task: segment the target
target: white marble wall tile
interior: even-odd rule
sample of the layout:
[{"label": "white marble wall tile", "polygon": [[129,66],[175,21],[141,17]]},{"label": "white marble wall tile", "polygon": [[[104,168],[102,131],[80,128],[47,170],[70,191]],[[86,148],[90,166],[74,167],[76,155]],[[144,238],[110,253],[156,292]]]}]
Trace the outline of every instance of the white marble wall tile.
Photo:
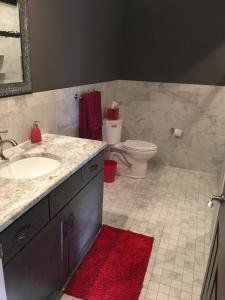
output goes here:
[{"label": "white marble wall tile", "polygon": [[75,124],[73,125],[78,126],[78,117],[77,119],[78,103],[73,98],[71,99],[70,97],[66,97],[63,99],[57,99],[56,102],[56,116],[57,130],[59,130],[70,125],[71,124]]},{"label": "white marble wall tile", "polygon": [[[129,81],[112,81],[69,88],[0,99],[0,129],[8,128],[9,132],[7,136],[13,138],[19,142],[23,142],[29,138],[30,128],[34,120],[39,120],[42,132],[56,132],[67,135],[78,135],[78,104],[74,99],[74,95],[95,89],[102,91],[102,104],[103,114],[113,100],[120,102],[120,116],[124,119],[123,138],[142,139],[156,143],[159,147],[159,151],[154,161],[174,166],[215,173],[220,169],[224,158],[225,148],[225,116],[224,112],[225,102],[225,87],[204,86],[200,85],[178,84],[143,82]],[[180,140],[170,134],[171,127],[184,129],[184,135]]]},{"label": "white marble wall tile", "polygon": [[74,99],[74,95],[93,90],[100,90],[102,93],[102,107],[104,112],[105,106],[113,100],[115,100],[116,87],[116,83],[112,81],[113,82],[107,82],[56,90],[30,94],[0,99],[0,130],[7,129],[9,131],[7,135],[2,135],[3,138],[9,137],[14,139],[20,143],[29,139],[30,131],[34,120],[40,121],[40,126],[42,133],[51,132],[55,132],[66,135],[78,136],[78,119],[79,107],[78,102]]},{"label": "white marble wall tile", "polygon": [[[202,171],[217,172],[224,158],[225,148],[225,116],[224,112],[225,104],[225,87],[207,86],[200,85],[180,84],[160,83],[129,81],[119,81],[117,95],[120,105],[120,109],[121,115],[124,120],[123,138],[142,139],[156,143],[159,147],[159,152],[156,158],[157,161],[179,167]],[[170,130],[171,127],[183,129],[184,133],[182,138],[178,139],[171,135]]]}]

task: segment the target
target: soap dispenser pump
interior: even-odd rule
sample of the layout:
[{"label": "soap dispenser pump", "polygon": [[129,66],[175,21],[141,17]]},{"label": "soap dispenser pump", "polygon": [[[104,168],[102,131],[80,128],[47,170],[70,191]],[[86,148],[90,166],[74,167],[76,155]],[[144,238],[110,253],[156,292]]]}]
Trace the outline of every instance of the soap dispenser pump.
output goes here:
[{"label": "soap dispenser pump", "polygon": [[38,126],[39,121],[34,121],[33,128],[32,126],[30,138],[32,143],[36,143],[41,142],[42,139],[41,132]]}]

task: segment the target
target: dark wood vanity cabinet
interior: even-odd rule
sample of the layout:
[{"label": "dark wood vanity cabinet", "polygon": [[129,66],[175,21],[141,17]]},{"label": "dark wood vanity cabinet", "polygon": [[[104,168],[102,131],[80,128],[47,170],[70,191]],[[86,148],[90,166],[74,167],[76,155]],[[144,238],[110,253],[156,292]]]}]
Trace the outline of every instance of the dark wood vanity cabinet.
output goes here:
[{"label": "dark wood vanity cabinet", "polygon": [[[11,257],[5,253],[7,259],[4,264],[4,252],[3,255],[3,267],[6,287],[6,291],[8,300],[36,300],[59,299],[61,291],[63,287],[72,273],[79,265],[94,241],[101,227],[102,221],[103,179],[103,153],[100,153],[87,164],[64,182],[44,199],[27,213],[0,234],[0,242],[4,245],[4,241],[10,241],[12,231],[11,226],[17,233],[16,222],[26,227],[26,223],[19,221],[27,215],[31,224],[33,210],[37,212],[41,220],[48,215],[48,221],[43,228],[39,228],[39,232],[34,235],[29,231],[30,238],[23,242],[23,247],[18,248],[16,255],[14,250],[10,252]],[[48,205],[39,204],[47,200]],[[26,239],[26,230],[22,240]],[[32,218],[35,220],[36,213]],[[37,232],[37,227],[33,226]],[[41,206],[43,211],[39,210]]]}]

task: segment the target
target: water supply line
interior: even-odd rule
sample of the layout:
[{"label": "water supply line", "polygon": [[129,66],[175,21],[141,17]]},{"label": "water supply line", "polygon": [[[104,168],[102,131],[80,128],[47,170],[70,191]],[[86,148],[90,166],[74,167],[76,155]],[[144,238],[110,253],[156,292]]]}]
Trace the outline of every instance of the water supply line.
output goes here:
[{"label": "water supply line", "polygon": [[124,161],[123,161],[127,167],[131,167],[132,165],[127,159],[124,153],[124,151],[118,148],[116,148],[112,146],[113,147],[109,147],[109,152],[111,153],[115,153],[115,154],[118,158],[120,161],[121,159],[122,158],[118,155],[119,153],[122,157]]}]

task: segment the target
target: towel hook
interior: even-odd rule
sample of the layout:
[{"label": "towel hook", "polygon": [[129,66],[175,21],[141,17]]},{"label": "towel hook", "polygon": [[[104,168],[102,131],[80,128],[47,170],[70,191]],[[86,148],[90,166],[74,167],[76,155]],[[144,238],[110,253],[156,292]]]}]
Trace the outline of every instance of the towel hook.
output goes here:
[{"label": "towel hook", "polygon": [[[78,102],[84,98],[80,95],[76,93],[74,97],[74,99],[78,101]],[[93,89],[92,92],[95,92],[97,90]]]},{"label": "towel hook", "polygon": [[82,96],[78,94],[75,94],[74,99],[78,101],[79,102],[82,98]]}]

